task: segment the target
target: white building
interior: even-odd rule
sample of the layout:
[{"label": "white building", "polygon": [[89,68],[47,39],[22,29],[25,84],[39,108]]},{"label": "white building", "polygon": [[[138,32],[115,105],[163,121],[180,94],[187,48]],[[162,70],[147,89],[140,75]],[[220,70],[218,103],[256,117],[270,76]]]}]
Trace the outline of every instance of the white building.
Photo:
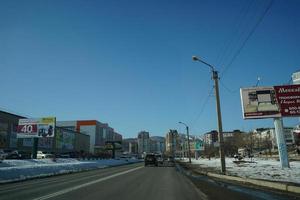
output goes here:
[{"label": "white building", "polygon": [[[261,140],[264,141],[271,141],[272,143],[272,149],[277,148],[277,144],[276,137],[275,129],[274,128],[270,128],[270,129],[265,130],[260,133]],[[295,140],[293,132],[294,128],[290,128],[286,127],[285,129],[284,127],[284,135],[287,147],[295,144]]]}]

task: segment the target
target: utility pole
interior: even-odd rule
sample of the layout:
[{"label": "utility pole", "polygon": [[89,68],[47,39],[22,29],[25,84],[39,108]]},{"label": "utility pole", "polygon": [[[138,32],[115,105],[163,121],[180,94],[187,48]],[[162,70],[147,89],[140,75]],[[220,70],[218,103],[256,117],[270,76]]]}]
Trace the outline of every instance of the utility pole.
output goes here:
[{"label": "utility pole", "polygon": [[191,163],[191,153],[190,146],[189,133],[189,128],[190,127],[186,126],[187,135],[188,139],[187,142],[188,140],[188,151],[189,163]]},{"label": "utility pole", "polygon": [[215,90],[216,100],[216,106],[218,122],[218,128],[219,146],[219,151],[221,162],[221,173],[224,174],[226,173],[225,159],[224,148],[223,132],[222,125],[222,120],[220,104],[219,88],[218,79],[219,81],[218,72],[214,70],[211,72],[213,73],[212,77],[214,81],[215,87],[214,85]]},{"label": "utility pole", "polygon": [[188,151],[189,163],[191,163],[191,152],[190,147],[189,132],[189,128],[185,123],[181,122],[178,123],[182,124],[186,126],[187,137],[188,147]]},{"label": "utility pole", "polygon": [[224,174],[226,173],[225,157],[224,150],[223,132],[222,125],[222,121],[220,104],[219,87],[218,81],[219,81],[218,73],[213,66],[209,64],[195,56],[191,57],[194,61],[198,61],[210,67],[210,68],[212,72],[212,79],[214,80],[214,84],[216,100],[216,106],[218,122],[218,130],[219,148],[219,153],[221,161],[221,173]]}]

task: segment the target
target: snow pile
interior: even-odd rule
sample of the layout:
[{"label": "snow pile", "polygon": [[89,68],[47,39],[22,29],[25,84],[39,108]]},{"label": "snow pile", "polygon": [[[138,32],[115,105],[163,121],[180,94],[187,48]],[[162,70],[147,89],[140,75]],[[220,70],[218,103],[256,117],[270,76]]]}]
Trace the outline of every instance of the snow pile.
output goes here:
[{"label": "snow pile", "polygon": [[[290,162],[290,168],[282,169],[279,161],[274,159],[270,159],[256,158],[252,159],[252,163],[250,159],[243,160],[247,162],[234,163],[235,159],[233,158],[226,158],[226,170],[228,175],[254,179],[261,179],[273,181],[290,182],[300,184],[300,161],[294,161]],[[198,160],[192,159],[192,164],[200,165],[200,168],[205,169],[211,169],[213,168],[220,171],[221,167],[220,159],[211,158],[211,160],[207,159],[199,158]],[[186,158],[184,161],[188,161]]]},{"label": "snow pile", "polygon": [[4,160],[0,165],[0,183],[10,182],[15,181],[23,180],[32,178],[37,177],[49,176],[57,174],[62,174],[81,171],[88,170],[103,168],[133,163],[140,162],[140,160],[134,159],[128,159],[126,160],[122,159],[118,160],[114,159],[100,160],[93,160],[79,161],[75,159],[69,158],[64,159],[57,159],[55,162],[51,159],[40,159],[18,160]]}]

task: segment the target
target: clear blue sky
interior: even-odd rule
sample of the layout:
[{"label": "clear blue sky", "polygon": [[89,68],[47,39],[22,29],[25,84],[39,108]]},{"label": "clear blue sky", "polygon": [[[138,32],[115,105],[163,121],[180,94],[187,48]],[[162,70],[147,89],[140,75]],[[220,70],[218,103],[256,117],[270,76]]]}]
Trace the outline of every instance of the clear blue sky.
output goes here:
[{"label": "clear blue sky", "polygon": [[[151,135],[164,135],[171,128],[185,130],[177,122],[182,121],[190,125],[192,134],[199,134],[217,128],[215,101],[213,95],[204,103],[213,85],[208,67],[191,61],[191,55],[198,55],[222,72],[229,63],[270,2],[269,0],[200,1],[165,1],[161,0],[153,1],[74,1],[53,0],[49,1],[7,1],[0,1],[0,88],[1,92],[0,107],[32,117],[56,116],[58,120],[93,119],[108,123],[125,137],[133,137],[141,130],[148,130]],[[221,77],[220,91],[224,130],[240,129],[246,131],[258,127],[273,126],[272,119],[243,121],[238,88],[256,85],[257,75],[262,78],[260,85],[269,86],[288,83],[292,73],[300,68],[300,0],[275,0],[271,8],[235,60]],[[294,118],[285,120],[285,125],[295,125],[299,120]]]}]

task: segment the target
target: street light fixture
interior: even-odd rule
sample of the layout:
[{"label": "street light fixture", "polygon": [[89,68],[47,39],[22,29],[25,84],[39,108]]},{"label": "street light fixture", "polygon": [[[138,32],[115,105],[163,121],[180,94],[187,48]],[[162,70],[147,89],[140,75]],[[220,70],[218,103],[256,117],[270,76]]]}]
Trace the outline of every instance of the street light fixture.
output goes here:
[{"label": "street light fixture", "polygon": [[206,62],[195,56],[192,56],[192,60],[200,62],[210,67],[210,68],[212,72],[212,79],[214,80],[214,84],[216,99],[216,106],[218,121],[218,129],[219,147],[219,151],[221,162],[221,173],[224,174],[226,173],[225,159],[224,148],[223,134],[222,125],[222,121],[220,103],[219,89],[218,80],[219,80],[218,73],[215,69],[214,66],[211,65]]},{"label": "street light fixture", "polygon": [[181,124],[185,125],[187,133],[188,141],[187,139],[188,143],[188,151],[189,163],[191,163],[191,153],[190,148],[189,133],[189,128],[186,124],[182,122],[177,122],[180,124]]}]

